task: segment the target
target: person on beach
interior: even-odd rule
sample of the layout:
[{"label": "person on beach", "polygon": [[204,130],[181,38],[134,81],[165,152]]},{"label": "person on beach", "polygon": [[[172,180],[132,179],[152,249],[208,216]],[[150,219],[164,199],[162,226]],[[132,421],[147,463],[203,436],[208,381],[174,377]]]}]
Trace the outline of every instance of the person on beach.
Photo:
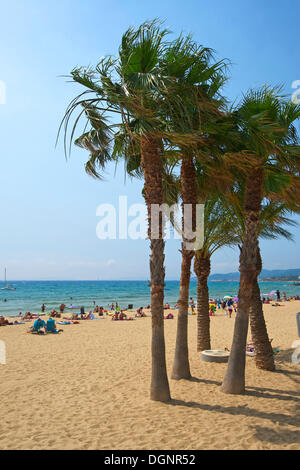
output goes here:
[{"label": "person on beach", "polygon": [[283,301],[287,301],[287,297],[286,292],[283,292]]},{"label": "person on beach", "polygon": [[112,316],[112,320],[115,321],[119,320],[119,312],[115,311],[114,315]]},{"label": "person on beach", "polygon": [[213,316],[215,315],[216,307],[214,304],[210,304],[209,315],[209,316]]},{"label": "person on beach", "polygon": [[61,317],[61,313],[60,315],[56,310],[53,309],[50,314],[51,317],[56,317],[60,318]]},{"label": "person on beach", "polygon": [[231,318],[233,310],[233,308],[232,304],[230,304],[227,309],[228,310],[228,314],[229,318]]},{"label": "person on beach", "polygon": [[146,315],[143,311],[143,307],[141,307],[137,309],[135,317],[146,317]]},{"label": "person on beach", "polygon": [[7,321],[4,317],[5,316],[0,316],[0,326],[4,326],[9,325],[8,319]]},{"label": "person on beach", "polygon": [[173,319],[174,317],[175,316],[171,313],[167,314],[169,315],[164,316],[164,319]]},{"label": "person on beach", "polygon": [[194,300],[191,296],[190,299],[190,306],[192,311],[192,315],[194,313],[195,303],[194,304]]},{"label": "person on beach", "polygon": [[80,309],[81,320],[82,319],[83,319],[85,314],[85,310],[83,305]]},{"label": "person on beach", "polygon": [[60,308],[60,312],[63,313],[66,305],[65,304],[61,304],[59,308]]},{"label": "person on beach", "polygon": [[[46,325],[45,321],[38,317],[35,321],[32,328],[32,331],[37,333],[40,334],[44,334],[46,331]],[[44,331],[41,330],[44,329]]]},{"label": "person on beach", "polygon": [[119,320],[123,320],[127,319],[127,315],[125,314],[123,310],[121,310],[119,314]]},{"label": "person on beach", "polygon": [[92,315],[92,311],[88,311],[90,312],[86,315],[85,316],[83,319],[88,320],[92,319],[95,317]]},{"label": "person on beach", "polygon": [[41,312],[44,313],[45,311],[45,307],[44,302],[41,307]]},{"label": "person on beach", "polygon": [[33,316],[30,312],[26,312],[25,317],[24,315],[24,319],[32,319],[33,317]]},{"label": "person on beach", "polygon": [[276,292],[277,297],[277,301],[280,301],[281,295],[280,297],[280,292],[278,289]]},{"label": "person on beach", "polygon": [[63,331],[62,329],[57,330],[56,324],[54,319],[52,318],[50,318],[47,320],[46,327],[45,331],[48,333],[54,333],[56,334]]},{"label": "person on beach", "polygon": [[103,316],[104,315],[104,311],[103,306],[100,306],[98,313],[99,316]]}]

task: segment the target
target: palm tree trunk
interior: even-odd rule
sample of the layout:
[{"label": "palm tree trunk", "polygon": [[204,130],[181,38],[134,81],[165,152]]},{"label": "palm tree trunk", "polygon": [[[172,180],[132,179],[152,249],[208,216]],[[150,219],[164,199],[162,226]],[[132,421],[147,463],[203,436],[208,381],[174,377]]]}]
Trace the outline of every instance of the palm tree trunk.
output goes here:
[{"label": "palm tree trunk", "polygon": [[255,352],[255,359],[257,368],[270,371],[275,371],[274,353],[269,338],[264,317],[259,287],[257,278],[261,271],[262,265],[260,250],[258,246],[257,261],[257,276],[254,282],[252,304],[250,310],[250,323],[252,340],[254,344]]},{"label": "palm tree trunk", "polygon": [[200,251],[196,253],[194,264],[194,270],[197,277],[197,351],[201,351],[211,349],[210,338],[210,328],[209,305],[209,294],[207,281],[210,273],[210,258]]},{"label": "palm tree trunk", "polygon": [[159,239],[151,239],[151,210],[152,204],[163,204],[162,166],[159,142],[151,137],[145,137],[141,139],[141,160],[145,183],[144,187],[145,193],[145,197],[148,213],[148,235],[150,239],[150,275],[151,297],[152,335],[152,372],[150,396],[152,400],[164,402],[170,400],[170,393],[166,367],[163,306],[164,296],[164,279],[165,275],[164,264],[164,247],[162,218],[160,219],[159,228]]},{"label": "palm tree trunk", "polygon": [[246,181],[244,203],[245,225],[245,231],[240,256],[240,280],[238,310],[235,322],[233,340],[228,365],[222,386],[222,391],[226,393],[237,394],[243,393],[245,389],[245,367],[246,347],[250,308],[252,304],[254,283],[256,278],[257,254],[258,247],[259,217],[261,208],[263,181],[263,170],[259,169],[253,169],[249,174]]},{"label": "palm tree trunk", "polygon": [[182,250],[181,277],[180,279],[179,306],[177,324],[177,330],[175,352],[174,362],[173,363],[172,378],[177,380],[182,379],[187,379],[191,378],[188,351],[188,311],[189,289],[191,270],[191,265],[193,253],[184,249],[184,246]]},{"label": "palm tree trunk", "polygon": [[[179,300],[178,302],[179,306],[177,324],[177,330],[175,352],[172,374],[172,379],[189,379],[191,376],[188,353],[188,312],[189,290],[191,271],[191,264],[194,253],[192,250],[186,250],[184,241],[183,241],[181,253],[182,253],[181,274],[180,283]],[[182,159],[181,170],[182,208],[183,215],[182,222],[182,230],[184,234],[185,227],[184,224],[185,204],[192,204],[192,230],[195,231],[196,227],[196,210],[197,198],[196,171],[192,157],[188,155],[183,155]],[[183,234],[183,240],[185,239]]]}]

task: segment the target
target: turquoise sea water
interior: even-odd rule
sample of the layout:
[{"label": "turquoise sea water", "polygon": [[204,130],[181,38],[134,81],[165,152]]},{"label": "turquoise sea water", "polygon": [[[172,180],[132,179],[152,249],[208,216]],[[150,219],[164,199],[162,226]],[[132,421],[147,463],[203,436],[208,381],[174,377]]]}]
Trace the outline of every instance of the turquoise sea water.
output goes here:
[{"label": "turquoise sea water", "polygon": [[[41,306],[44,302],[47,312],[53,309],[58,310],[60,304],[72,305],[80,307],[84,306],[86,310],[93,308],[94,304],[105,307],[117,301],[121,308],[126,308],[129,304],[133,304],[134,308],[150,304],[150,290],[147,281],[11,281],[9,286],[16,287],[16,291],[0,290],[0,315],[12,316],[29,311],[33,313],[40,312]],[[209,292],[211,298],[220,298],[226,295],[238,295],[239,282],[209,282]],[[300,286],[294,286],[286,282],[262,282],[260,286],[262,295],[274,290],[279,289],[281,293],[286,292],[287,296],[300,295]],[[165,294],[165,301],[173,305],[178,301],[179,281],[166,281]],[[196,280],[191,280],[190,296],[196,300]],[[0,283],[0,287],[4,287],[4,283]]]}]

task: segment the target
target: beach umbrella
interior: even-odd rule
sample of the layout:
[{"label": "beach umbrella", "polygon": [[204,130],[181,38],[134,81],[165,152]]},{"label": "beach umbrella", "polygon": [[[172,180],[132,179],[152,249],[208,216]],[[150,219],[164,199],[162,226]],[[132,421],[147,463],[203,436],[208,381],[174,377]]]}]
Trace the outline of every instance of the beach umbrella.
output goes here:
[{"label": "beach umbrella", "polygon": [[224,300],[228,299],[232,299],[232,296],[227,295],[223,297]]},{"label": "beach umbrella", "polygon": [[237,302],[239,300],[238,297],[236,297],[232,300],[235,302]]}]

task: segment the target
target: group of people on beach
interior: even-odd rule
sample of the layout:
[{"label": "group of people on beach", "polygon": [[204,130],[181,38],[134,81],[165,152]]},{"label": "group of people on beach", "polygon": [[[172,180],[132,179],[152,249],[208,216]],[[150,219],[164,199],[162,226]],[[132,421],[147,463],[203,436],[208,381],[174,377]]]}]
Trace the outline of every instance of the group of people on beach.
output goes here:
[{"label": "group of people on beach", "polygon": [[42,319],[39,316],[35,321],[30,331],[30,332],[40,334],[46,334],[48,333],[57,334],[63,331],[62,329],[58,329],[56,325],[55,321],[51,316],[46,322]]},{"label": "group of people on beach", "polygon": [[[85,314],[84,307],[80,308],[80,313],[73,313],[71,319],[62,317],[67,320],[87,320],[94,319],[96,314],[100,317],[105,315],[110,315],[113,321],[134,319],[127,316],[125,312],[127,309],[120,309],[118,302],[112,302],[105,310],[103,306],[99,307],[94,300],[94,309]],[[56,332],[57,329],[55,323],[54,318],[61,318],[67,305],[61,302],[58,311],[54,309],[48,313],[49,319],[46,324],[40,317],[39,314],[34,314],[30,312],[26,312],[25,314],[19,313],[18,318],[23,321],[35,320],[35,329]],[[230,319],[233,313],[237,311],[238,304],[238,300],[228,296],[222,299],[209,299],[209,315],[214,316],[217,310],[221,308]],[[300,296],[295,296],[287,297],[286,291],[281,294],[277,288],[276,295],[276,303],[271,305],[279,306],[279,301],[287,301],[300,300]],[[135,315],[136,318],[147,316],[143,309],[150,309],[150,305],[137,308]],[[11,322],[0,315],[0,326],[11,325],[19,323],[18,320]],[[164,303],[164,310],[179,309],[178,301],[172,308],[169,302]],[[261,300],[263,304],[268,304],[275,301],[269,296],[262,296]],[[195,309],[196,305],[192,296],[189,302],[191,313],[195,315]],[[41,314],[45,316],[46,305],[43,303],[41,307]],[[174,318],[173,314],[170,313],[163,318]],[[128,305],[128,311],[133,308],[133,305]],[[53,321],[55,326],[53,328]]]}]

